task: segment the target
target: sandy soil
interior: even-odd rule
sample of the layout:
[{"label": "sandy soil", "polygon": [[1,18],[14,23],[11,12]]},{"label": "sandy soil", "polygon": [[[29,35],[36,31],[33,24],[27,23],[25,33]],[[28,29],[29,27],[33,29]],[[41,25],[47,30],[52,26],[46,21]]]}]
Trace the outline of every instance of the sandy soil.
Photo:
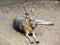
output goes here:
[{"label": "sandy soil", "polygon": [[[28,11],[31,9],[33,9],[33,16],[36,16],[36,18],[45,20],[53,22],[55,24],[52,26],[46,26],[42,25],[38,26],[36,31],[36,35],[40,42],[39,44],[33,43],[35,44],[31,44],[34,45],[60,45],[60,4],[52,2],[37,2],[39,3],[35,2],[37,3],[27,3],[26,5],[24,4],[29,10]],[[0,7],[0,45],[31,45],[29,42],[27,38],[22,34],[14,30],[12,26],[13,22],[13,19],[18,15],[21,13],[24,13],[23,7],[22,6],[24,5],[19,4],[16,4],[8,6]],[[28,5],[27,6],[27,4],[28,4]],[[30,11],[30,13],[31,13],[31,12]]]}]

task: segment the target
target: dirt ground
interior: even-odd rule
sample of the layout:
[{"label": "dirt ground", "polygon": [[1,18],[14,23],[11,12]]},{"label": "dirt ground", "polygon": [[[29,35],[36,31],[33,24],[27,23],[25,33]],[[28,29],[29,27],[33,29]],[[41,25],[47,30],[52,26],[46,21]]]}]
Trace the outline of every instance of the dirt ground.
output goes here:
[{"label": "dirt ground", "polygon": [[[43,2],[38,2],[34,3],[30,2],[29,4],[28,1],[26,5],[26,3],[22,5],[20,4],[15,4],[7,6],[1,7],[0,8],[0,45],[60,45],[60,4],[59,4],[55,2],[49,2],[41,1]],[[21,13],[24,13],[23,7],[22,6],[24,5],[28,8],[30,9],[28,10],[33,9],[33,16],[36,16],[36,18],[41,19],[48,21],[50,21],[54,23],[54,25],[50,26],[39,25],[36,29],[36,35],[38,39],[40,42],[39,44],[33,43],[35,44],[30,44],[27,38],[22,34],[13,29],[12,25],[13,23],[14,18]]]}]

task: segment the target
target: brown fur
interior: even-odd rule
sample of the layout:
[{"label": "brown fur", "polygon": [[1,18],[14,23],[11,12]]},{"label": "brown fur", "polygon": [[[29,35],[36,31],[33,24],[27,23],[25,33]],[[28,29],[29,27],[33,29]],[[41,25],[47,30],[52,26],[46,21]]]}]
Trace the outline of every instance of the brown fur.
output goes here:
[{"label": "brown fur", "polygon": [[29,34],[33,32],[35,27],[33,26],[33,22],[32,21],[28,21],[28,23],[27,21],[25,25],[24,23],[24,29],[25,33],[29,33]]}]

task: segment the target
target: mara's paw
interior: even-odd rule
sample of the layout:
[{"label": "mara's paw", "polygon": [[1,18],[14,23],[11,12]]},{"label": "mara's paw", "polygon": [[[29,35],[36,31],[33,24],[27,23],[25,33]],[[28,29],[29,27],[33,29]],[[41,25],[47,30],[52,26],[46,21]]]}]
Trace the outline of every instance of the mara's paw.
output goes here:
[{"label": "mara's paw", "polygon": [[36,41],[36,43],[39,43],[39,41]]},{"label": "mara's paw", "polygon": [[29,43],[34,44],[33,40],[32,42]]}]

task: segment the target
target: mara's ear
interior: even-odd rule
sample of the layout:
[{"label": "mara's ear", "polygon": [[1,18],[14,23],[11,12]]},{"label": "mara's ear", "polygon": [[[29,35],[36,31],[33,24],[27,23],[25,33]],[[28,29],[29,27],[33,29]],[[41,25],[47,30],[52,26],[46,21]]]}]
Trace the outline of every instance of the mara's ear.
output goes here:
[{"label": "mara's ear", "polygon": [[31,17],[27,11],[25,7],[24,8],[25,13],[26,23],[30,21],[31,19],[30,20]]},{"label": "mara's ear", "polygon": [[[31,14],[30,16],[26,9],[24,6],[25,16],[27,17],[25,17],[27,22],[32,20]],[[31,11],[32,13],[32,8]]]},{"label": "mara's ear", "polygon": [[33,14],[34,9],[31,9],[31,14]]},{"label": "mara's ear", "polygon": [[26,12],[24,12],[27,17],[28,15],[28,13],[25,7],[24,6],[24,11]]}]

